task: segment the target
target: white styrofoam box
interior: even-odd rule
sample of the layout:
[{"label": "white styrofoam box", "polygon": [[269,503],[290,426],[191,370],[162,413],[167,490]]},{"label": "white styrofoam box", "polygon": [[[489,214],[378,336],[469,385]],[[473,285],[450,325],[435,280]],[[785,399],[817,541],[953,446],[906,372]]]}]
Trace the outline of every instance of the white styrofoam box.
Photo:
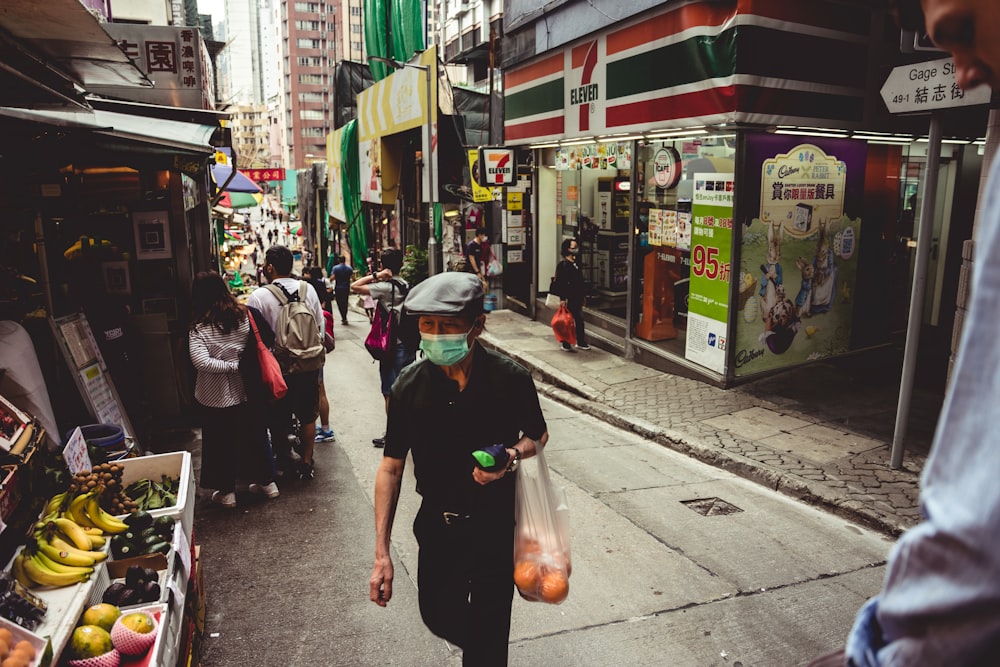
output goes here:
[{"label": "white styrofoam box", "polygon": [[35,650],[35,659],[31,662],[30,667],[35,667],[40,665],[48,640],[0,616],[0,628],[5,628],[13,635],[13,641],[12,646],[23,640],[29,641]]},{"label": "white styrofoam box", "polygon": [[171,516],[181,521],[184,531],[189,537],[192,533],[194,512],[195,486],[191,456],[189,452],[182,451],[131,458],[118,461],[123,465],[122,484],[126,487],[134,482],[144,479],[160,482],[162,475],[180,479],[177,494],[177,502],[176,506],[148,511],[153,516]]}]

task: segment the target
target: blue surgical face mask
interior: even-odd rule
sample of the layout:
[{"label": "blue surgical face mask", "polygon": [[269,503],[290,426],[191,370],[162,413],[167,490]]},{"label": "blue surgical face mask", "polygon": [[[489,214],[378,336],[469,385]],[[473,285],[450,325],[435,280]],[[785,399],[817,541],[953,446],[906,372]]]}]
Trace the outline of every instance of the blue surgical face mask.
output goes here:
[{"label": "blue surgical face mask", "polygon": [[452,366],[462,361],[470,352],[468,341],[469,332],[453,334],[437,334],[421,333],[420,348],[432,363],[439,366]]}]

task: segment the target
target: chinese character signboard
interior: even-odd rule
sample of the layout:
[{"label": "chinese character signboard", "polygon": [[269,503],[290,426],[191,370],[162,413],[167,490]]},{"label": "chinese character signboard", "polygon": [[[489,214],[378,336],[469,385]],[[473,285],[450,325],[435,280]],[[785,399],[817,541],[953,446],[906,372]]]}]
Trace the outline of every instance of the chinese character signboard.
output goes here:
[{"label": "chinese character signboard", "polygon": [[114,86],[93,86],[91,92],[107,94],[130,100],[167,106],[212,109],[214,82],[208,53],[198,29],[191,27],[158,26],[117,23],[107,23],[102,26],[153,83],[153,88]]},{"label": "chinese character signboard", "polygon": [[256,168],[254,169],[241,170],[245,175],[256,183],[275,181],[281,181],[285,180],[285,168]]},{"label": "chinese character signboard", "polygon": [[747,142],[747,175],[748,219],[742,235],[740,272],[735,277],[738,293],[734,361],[736,377],[797,364],[848,351],[853,317],[851,295],[855,292],[867,144],[858,141],[818,138],[807,144],[792,136],[750,136]]},{"label": "chinese character signboard", "polygon": [[[729,304],[729,282],[731,273],[734,179],[734,174],[708,173],[695,173],[694,178],[694,190],[692,204],[690,288],[688,326],[684,357],[721,374],[725,373],[725,363],[729,340],[727,323]],[[661,235],[666,242],[668,236],[676,246],[676,218],[661,225]]]}]

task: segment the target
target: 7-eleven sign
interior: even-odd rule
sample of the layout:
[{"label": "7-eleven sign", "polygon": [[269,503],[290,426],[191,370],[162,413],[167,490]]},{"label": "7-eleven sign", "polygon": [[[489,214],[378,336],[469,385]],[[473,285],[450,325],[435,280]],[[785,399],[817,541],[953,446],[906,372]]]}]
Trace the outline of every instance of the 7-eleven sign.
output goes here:
[{"label": "7-eleven sign", "polygon": [[479,147],[479,174],[477,179],[481,185],[487,186],[506,185],[514,182],[515,168],[515,161],[514,150],[510,149],[490,147]]}]

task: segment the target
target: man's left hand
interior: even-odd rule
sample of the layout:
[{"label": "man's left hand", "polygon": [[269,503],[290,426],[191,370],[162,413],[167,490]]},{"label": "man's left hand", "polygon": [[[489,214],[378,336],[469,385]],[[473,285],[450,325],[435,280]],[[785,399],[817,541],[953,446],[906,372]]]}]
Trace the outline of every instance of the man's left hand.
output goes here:
[{"label": "man's left hand", "polygon": [[476,466],[473,470],[473,477],[475,481],[481,485],[485,485],[503,478],[507,472],[506,468],[502,470],[494,472],[488,472]]}]

